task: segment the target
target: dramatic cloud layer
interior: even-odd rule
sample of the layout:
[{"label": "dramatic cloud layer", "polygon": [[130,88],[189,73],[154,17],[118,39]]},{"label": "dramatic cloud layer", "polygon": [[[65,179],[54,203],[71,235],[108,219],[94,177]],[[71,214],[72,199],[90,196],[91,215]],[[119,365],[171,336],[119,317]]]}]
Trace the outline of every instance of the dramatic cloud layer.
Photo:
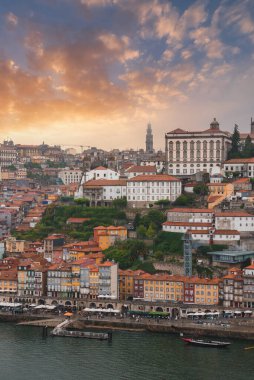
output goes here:
[{"label": "dramatic cloud layer", "polygon": [[195,1],[141,0],[31,0],[23,2],[14,0],[0,3],[0,134],[2,138],[11,137],[17,142],[38,143],[44,140],[51,143],[95,145],[105,148],[120,147],[141,147],[144,143],[144,134],[148,120],[152,121],[157,147],[163,147],[163,136],[166,131],[178,127],[193,129],[205,129],[214,115],[221,121],[222,128],[230,130],[236,121],[243,130],[247,130],[253,107],[253,97],[252,93],[254,74],[253,64],[254,26],[254,9],[252,0],[199,0]]}]

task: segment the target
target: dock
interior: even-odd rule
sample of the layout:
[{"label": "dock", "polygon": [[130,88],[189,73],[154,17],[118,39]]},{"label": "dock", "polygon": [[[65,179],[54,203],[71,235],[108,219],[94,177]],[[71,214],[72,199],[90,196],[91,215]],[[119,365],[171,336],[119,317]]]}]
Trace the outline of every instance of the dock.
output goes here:
[{"label": "dock", "polygon": [[104,332],[91,332],[85,331],[67,330],[66,327],[73,322],[71,319],[66,319],[66,320],[57,325],[52,331],[50,335],[54,337],[68,337],[85,338],[90,339],[105,340],[112,341],[112,332],[102,333]]}]

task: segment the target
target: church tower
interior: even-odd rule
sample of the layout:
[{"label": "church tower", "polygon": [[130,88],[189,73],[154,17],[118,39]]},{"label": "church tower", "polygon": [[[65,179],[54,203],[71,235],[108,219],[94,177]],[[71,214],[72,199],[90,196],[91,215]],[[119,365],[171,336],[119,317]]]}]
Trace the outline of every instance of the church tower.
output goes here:
[{"label": "church tower", "polygon": [[151,125],[149,122],[147,126],[146,137],[146,153],[153,153],[154,149],[153,151],[153,137]]},{"label": "church tower", "polygon": [[251,117],[251,134],[254,134],[254,121]]}]

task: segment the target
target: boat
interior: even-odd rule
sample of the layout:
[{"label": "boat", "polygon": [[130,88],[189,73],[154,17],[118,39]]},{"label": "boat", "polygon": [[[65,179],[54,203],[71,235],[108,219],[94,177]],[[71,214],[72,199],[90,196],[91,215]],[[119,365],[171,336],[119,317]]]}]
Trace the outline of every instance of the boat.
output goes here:
[{"label": "boat", "polygon": [[218,341],[201,339],[186,338],[182,338],[183,341],[189,344],[191,344],[196,346],[209,347],[220,348],[224,348],[232,344],[229,342]]}]

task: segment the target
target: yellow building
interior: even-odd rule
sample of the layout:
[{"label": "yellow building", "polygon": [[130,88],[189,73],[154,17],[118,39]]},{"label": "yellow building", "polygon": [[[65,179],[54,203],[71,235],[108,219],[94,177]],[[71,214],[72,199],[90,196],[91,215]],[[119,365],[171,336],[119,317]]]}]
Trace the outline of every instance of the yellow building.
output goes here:
[{"label": "yellow building", "polygon": [[13,270],[4,271],[0,271],[0,295],[9,294],[7,295],[13,294],[17,294],[18,285],[17,272],[18,271],[11,269]]},{"label": "yellow building", "polygon": [[129,297],[133,297],[135,292],[134,291],[134,280],[145,274],[145,272],[141,270],[131,271],[133,270],[119,270],[118,274],[119,282],[119,299],[123,300],[127,300]]},{"label": "yellow building", "polygon": [[194,285],[194,304],[213,305],[217,305],[219,302],[219,279],[202,279],[198,278],[191,281]]},{"label": "yellow building", "polygon": [[94,228],[94,240],[99,246],[103,251],[113,245],[118,240],[126,240],[127,238],[127,228],[122,226],[111,226],[107,227],[101,226],[99,226]]},{"label": "yellow building", "polygon": [[184,282],[185,278],[180,276],[171,276],[167,274],[159,275],[143,275],[144,281],[144,298],[146,301],[161,300],[179,301],[183,301],[184,297]]},{"label": "yellow building", "polygon": [[89,275],[90,293],[90,298],[94,298],[93,299],[98,297],[99,289],[99,268],[96,266],[90,266],[89,269]]}]

